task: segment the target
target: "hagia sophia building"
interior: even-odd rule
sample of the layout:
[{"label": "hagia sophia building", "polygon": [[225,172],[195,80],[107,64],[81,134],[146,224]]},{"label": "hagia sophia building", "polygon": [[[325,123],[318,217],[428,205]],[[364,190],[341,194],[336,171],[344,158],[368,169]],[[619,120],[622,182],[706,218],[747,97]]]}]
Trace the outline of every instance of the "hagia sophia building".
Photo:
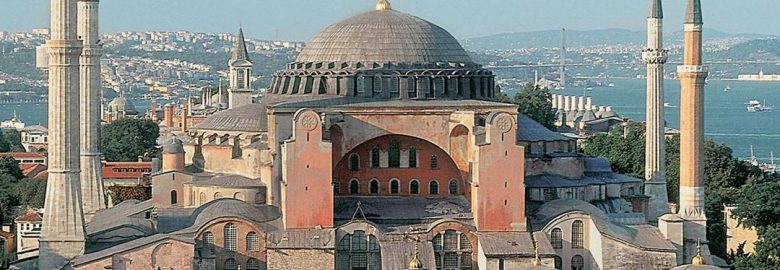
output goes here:
[{"label": "hagia sophia building", "polygon": [[[683,200],[681,214],[648,210],[655,195],[645,193],[644,180],[614,173],[606,159],[587,157],[577,151],[576,141],[554,132],[518,112],[518,106],[494,101],[495,75],[474,61],[449,32],[423,19],[392,9],[388,0],[380,0],[375,9],[328,26],[314,37],[293,63],[275,73],[267,94],[256,104],[251,99],[251,61],[242,34],[237,39],[230,62],[228,108],[203,119],[182,133],[165,137],[161,171],[152,176],[152,200],[126,201],[110,208],[90,206],[83,209],[78,202],[90,196],[69,189],[69,178],[50,178],[39,260],[35,262],[40,269],[248,269],[450,270],[525,269],[717,269],[722,260],[709,254],[698,200]],[[52,0],[52,27],[55,34],[69,15],[68,0]],[[690,36],[694,40],[701,32],[699,0],[689,0]],[[74,48],[72,34],[53,35],[49,55],[69,54],[56,48]],[[74,87],[69,76],[53,76],[52,91],[67,97]],[[683,196],[699,196],[700,181],[683,182]],[[704,67],[692,62],[683,71],[693,72],[690,78],[706,75]],[[660,0],[651,0],[651,20],[660,10]],[[71,163],[52,159],[52,168],[62,165],[66,174]],[[64,127],[52,126],[51,135],[68,134]],[[692,140],[701,134],[680,130]],[[702,50],[693,41],[685,50]],[[72,151],[53,150],[54,154],[70,155]],[[52,69],[66,75],[74,69]],[[65,183],[64,188],[52,189],[52,185]],[[95,5],[98,0],[78,0]],[[693,83],[688,91],[700,90]],[[49,145],[65,149],[66,144]]]}]

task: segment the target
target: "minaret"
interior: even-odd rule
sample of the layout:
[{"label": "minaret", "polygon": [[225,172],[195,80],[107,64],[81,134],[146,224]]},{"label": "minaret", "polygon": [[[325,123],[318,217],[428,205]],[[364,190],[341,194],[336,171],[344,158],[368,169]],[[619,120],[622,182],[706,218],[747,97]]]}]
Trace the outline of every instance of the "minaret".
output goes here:
[{"label": "minaret", "polygon": [[89,222],[97,211],[106,208],[104,188],[102,178],[102,171],[101,156],[99,144],[100,110],[101,98],[101,72],[100,59],[102,54],[99,43],[98,20],[99,0],[78,0],[78,36],[83,40],[83,50],[80,60],[81,103],[80,118],[81,132],[80,136],[81,152],[81,192],[85,219]]},{"label": "minaret", "polygon": [[664,108],[664,65],[668,58],[668,52],[663,47],[663,13],[661,0],[650,0],[649,13],[647,21],[647,46],[642,53],[642,57],[647,67],[646,110],[646,145],[645,168],[645,195],[650,196],[647,215],[649,221],[656,221],[659,216],[670,213],[668,202],[667,187],[665,169],[665,131]]},{"label": "minaret", "polygon": [[[706,243],[707,235],[705,209],[704,158],[704,92],[705,80],[708,75],[708,68],[702,65],[702,28],[703,24],[700,0],[687,0],[687,8],[684,29],[684,48],[683,65],[678,67],[678,75],[681,85],[680,140],[680,207],[679,216],[683,219],[684,261],[689,263],[694,256],[696,240],[700,240]],[[709,258],[709,251],[705,244],[705,258]]]},{"label": "minaret", "polygon": [[239,28],[239,32],[235,41],[231,59],[228,64],[229,66],[229,91],[228,89],[229,101],[228,108],[237,108],[252,103],[251,77],[253,64],[249,58],[244,36],[242,28]]},{"label": "minaret", "polygon": [[80,162],[79,123],[79,59],[82,49],[82,42],[77,39],[77,0],[51,0],[51,35],[46,44],[49,56],[49,116],[48,179],[42,230],[39,245],[39,269],[59,269],[71,259],[85,252],[85,235],[84,220],[81,203],[79,179]]}]

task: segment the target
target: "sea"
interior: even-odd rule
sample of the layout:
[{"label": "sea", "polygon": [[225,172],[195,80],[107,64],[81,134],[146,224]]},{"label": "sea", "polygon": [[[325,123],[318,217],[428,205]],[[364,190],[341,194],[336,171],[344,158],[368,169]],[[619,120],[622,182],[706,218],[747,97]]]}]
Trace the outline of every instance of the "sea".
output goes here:
[{"label": "sea", "polygon": [[[780,82],[759,82],[710,80],[705,89],[705,135],[708,139],[731,146],[736,157],[742,159],[750,158],[750,149],[752,145],[760,162],[768,162],[772,151],[780,158],[780,107],[776,111],[762,112],[748,112],[745,103],[753,99],[770,104],[780,104]],[[645,121],[645,80],[633,79],[610,79],[615,87],[598,87],[591,90],[570,87],[564,90],[552,90],[554,94],[593,96],[593,105],[610,106],[619,114],[637,121]],[[14,105],[2,104],[0,108],[0,119],[9,119],[15,111],[27,125],[40,124],[47,125],[47,104],[20,104]],[[667,126],[675,128],[679,128],[679,115],[680,85],[678,80],[665,80],[665,98],[669,106],[665,111]],[[143,112],[150,107],[150,100],[132,100],[137,110]],[[722,91],[728,84],[733,89],[729,92]]]}]

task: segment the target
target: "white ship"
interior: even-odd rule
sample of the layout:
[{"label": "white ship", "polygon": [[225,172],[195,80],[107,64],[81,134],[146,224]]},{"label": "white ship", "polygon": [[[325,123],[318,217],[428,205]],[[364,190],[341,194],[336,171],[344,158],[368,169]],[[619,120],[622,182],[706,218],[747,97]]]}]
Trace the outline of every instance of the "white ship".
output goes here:
[{"label": "white ship", "polygon": [[773,106],[763,103],[759,100],[753,99],[746,103],[747,107],[746,107],[748,112],[758,112],[771,111],[773,110]]}]

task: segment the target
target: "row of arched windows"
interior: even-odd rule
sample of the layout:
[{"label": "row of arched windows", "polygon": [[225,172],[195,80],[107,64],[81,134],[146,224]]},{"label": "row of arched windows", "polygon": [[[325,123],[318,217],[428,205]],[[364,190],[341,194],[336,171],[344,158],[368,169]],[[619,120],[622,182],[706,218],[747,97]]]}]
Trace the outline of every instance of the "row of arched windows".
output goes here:
[{"label": "row of arched windows", "polygon": [[[574,270],[583,270],[584,268],[584,259],[585,258],[580,255],[576,255],[572,257],[571,262],[571,269]],[[557,269],[563,269],[563,261],[561,257],[555,255],[554,260],[554,268]]]},{"label": "row of arched windows", "polygon": [[[388,182],[389,192],[391,194],[402,194],[400,180],[394,178]],[[420,181],[416,179],[413,179],[409,182],[408,193],[416,195],[422,193],[420,185]],[[380,181],[376,179],[369,180],[368,191],[369,194],[379,194],[381,190],[380,187]],[[354,194],[352,195],[360,194],[361,190],[360,180],[356,179],[352,179],[349,184],[349,194]],[[449,181],[448,190],[448,194],[452,195],[456,195],[460,193],[458,180],[453,179]],[[428,184],[428,195],[435,195],[439,194],[439,185],[438,181],[434,180]],[[340,194],[340,185],[336,181],[334,184],[334,193]]]},{"label": "row of arched windows", "polygon": [[[571,240],[571,249],[580,249],[584,248],[584,226],[582,221],[577,220],[572,223]],[[563,249],[563,231],[559,228],[555,228],[551,231],[550,240],[551,238],[551,243],[554,249]]]},{"label": "row of arched windows", "polygon": [[[393,168],[399,168],[401,165],[401,154],[400,143],[394,139],[390,144],[388,152],[388,167]],[[379,147],[375,147],[371,149],[370,156],[370,168],[380,168],[381,164],[380,159],[380,153],[381,151]],[[418,152],[416,148],[410,147],[408,150],[408,168],[417,168],[419,165],[418,158]],[[349,169],[352,171],[359,171],[361,168],[360,155],[356,153],[352,153],[349,157]],[[430,165],[431,169],[438,169],[438,158],[435,154],[430,157]]]},{"label": "row of arched windows", "polygon": [[[236,270],[240,269],[238,263],[235,259],[231,258],[224,260],[224,267],[222,267],[226,270]],[[251,258],[247,262],[247,270],[260,270],[260,262],[256,259]]]},{"label": "row of arched windows", "polygon": [[[224,251],[231,252],[237,251],[237,226],[233,223],[227,223],[223,229],[223,246]],[[250,232],[245,235],[246,243],[245,251],[260,251],[260,239],[259,235],[255,232]],[[203,233],[202,240],[205,248],[210,249],[213,253],[215,250],[214,236],[211,231],[207,231]]]},{"label": "row of arched windows", "polygon": [[373,235],[366,235],[365,231],[357,230],[345,236],[339,241],[337,248],[337,269],[377,269],[381,268],[381,252],[377,242],[377,238]]},{"label": "row of arched windows", "polygon": [[[255,194],[255,204],[265,204],[265,196],[263,192],[259,192]],[[209,202],[208,195],[202,191],[199,196],[199,204],[201,205],[205,204]],[[246,201],[245,195],[241,192],[235,192],[232,196],[232,198],[237,200]],[[177,203],[176,190],[171,191],[171,204],[174,205]],[[224,198],[223,194],[221,192],[217,192],[213,194],[213,200]],[[196,192],[191,193],[191,200],[195,199],[192,198]]]}]

